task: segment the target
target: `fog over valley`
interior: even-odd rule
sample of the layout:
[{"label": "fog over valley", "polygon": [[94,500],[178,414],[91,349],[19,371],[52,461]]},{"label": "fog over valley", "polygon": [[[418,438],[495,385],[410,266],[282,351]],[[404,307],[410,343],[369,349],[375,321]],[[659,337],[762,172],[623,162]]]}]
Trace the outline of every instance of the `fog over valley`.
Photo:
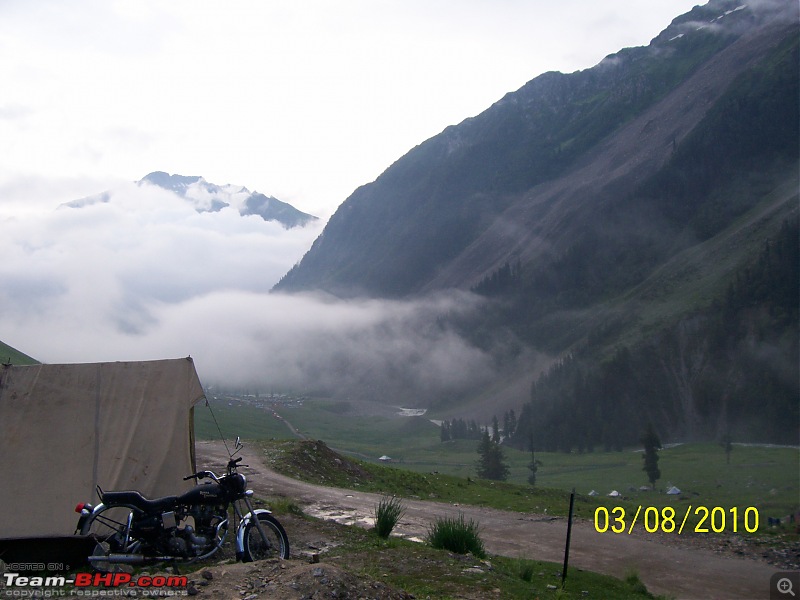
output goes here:
[{"label": "fog over valley", "polygon": [[485,340],[479,348],[458,332],[452,321],[474,314],[486,300],[465,292],[444,293],[413,301],[343,300],[323,294],[269,294],[270,289],[303,255],[324,226],[321,221],[289,229],[254,215],[242,216],[232,205],[215,212],[198,212],[195,205],[162,188],[131,183],[87,200],[18,215],[2,214],[0,225],[7,233],[0,240],[0,266],[3,340],[39,360],[47,363],[141,360],[192,355],[203,383],[277,390],[294,389],[367,399],[428,401],[486,383],[496,374],[498,356],[520,356],[519,348],[507,340]]}]

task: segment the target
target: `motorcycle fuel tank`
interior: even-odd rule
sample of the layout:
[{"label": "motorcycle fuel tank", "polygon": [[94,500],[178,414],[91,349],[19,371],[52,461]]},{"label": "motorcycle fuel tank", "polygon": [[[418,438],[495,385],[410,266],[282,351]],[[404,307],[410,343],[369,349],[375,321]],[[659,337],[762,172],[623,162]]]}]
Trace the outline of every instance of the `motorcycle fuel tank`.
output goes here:
[{"label": "motorcycle fuel tank", "polygon": [[223,496],[223,491],[220,485],[216,483],[207,483],[196,486],[178,498],[178,503],[183,504],[217,504],[224,501]]}]

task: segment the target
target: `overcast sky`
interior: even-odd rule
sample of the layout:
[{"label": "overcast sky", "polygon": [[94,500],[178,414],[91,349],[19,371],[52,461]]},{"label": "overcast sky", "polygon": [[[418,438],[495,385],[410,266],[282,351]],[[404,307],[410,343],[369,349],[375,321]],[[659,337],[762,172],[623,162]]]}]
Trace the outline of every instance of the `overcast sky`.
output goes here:
[{"label": "overcast sky", "polygon": [[384,169],[418,143],[481,111],[545,70],[569,72],[593,66],[606,55],[628,46],[645,45],[675,18],[699,2],[692,0],[413,0],[168,0],[1,0],[0,5],[0,137],[4,145],[0,165],[0,211],[44,201],[55,204],[103,190],[119,181],[134,181],[155,170],[205,177],[210,182],[240,184],[294,204],[299,208],[326,218],[358,186],[375,179]]},{"label": "overcast sky", "polygon": [[[230,0],[222,3],[205,0],[0,0],[0,256],[0,340],[44,362],[139,360],[193,355],[203,382],[257,380],[273,389],[326,380],[342,387],[346,374],[354,390],[413,383],[421,394],[449,393],[492,378],[493,358],[443,326],[437,316],[475,310],[477,298],[450,295],[413,302],[340,302],[318,297],[286,298],[266,292],[308,249],[327,218],[355,188],[369,182],[414,146],[485,108],[546,70],[574,71],[592,66],[624,46],[644,45],[693,4],[692,0],[449,0]],[[215,184],[236,184],[274,196],[324,218],[314,226],[287,231],[256,216],[242,217],[232,208],[202,215],[176,195],[131,183],[156,170],[204,177]],[[81,208],[57,208],[60,204],[111,189],[110,201]]]}]

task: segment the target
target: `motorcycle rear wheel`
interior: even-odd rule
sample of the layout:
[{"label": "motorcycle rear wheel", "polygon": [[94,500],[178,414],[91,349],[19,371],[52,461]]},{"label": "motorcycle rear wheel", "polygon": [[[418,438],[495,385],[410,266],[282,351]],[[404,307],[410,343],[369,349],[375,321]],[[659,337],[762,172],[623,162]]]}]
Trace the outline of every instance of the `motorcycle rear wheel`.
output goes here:
[{"label": "motorcycle rear wheel", "polygon": [[249,562],[273,558],[279,558],[288,559],[290,553],[288,536],[279,522],[270,514],[258,514],[257,518],[267,538],[266,545],[254,521],[250,521],[245,528],[243,539],[244,545],[244,551],[243,562]]},{"label": "motorcycle rear wheel", "polygon": [[[129,538],[127,551],[124,547],[128,527],[129,517],[135,514],[135,508],[130,506],[107,506],[89,518],[84,524],[81,530],[81,535],[92,536],[96,539],[96,544],[91,556],[98,557],[121,553],[136,554],[140,545],[138,541]],[[118,573],[122,572],[129,573],[133,572],[133,565],[127,564],[113,563],[101,560],[94,560],[89,563],[95,571]]]}]

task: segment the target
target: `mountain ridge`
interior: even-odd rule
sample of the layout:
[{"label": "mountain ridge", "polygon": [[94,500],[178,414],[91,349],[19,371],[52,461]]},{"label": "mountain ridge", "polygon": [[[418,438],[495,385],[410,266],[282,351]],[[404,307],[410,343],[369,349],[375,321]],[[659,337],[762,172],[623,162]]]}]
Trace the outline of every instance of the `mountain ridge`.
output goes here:
[{"label": "mountain ridge", "polygon": [[[416,147],[388,168],[377,180],[356,190],[342,205],[302,261],[275,288],[281,290],[323,289],[336,294],[399,297],[449,286],[469,287],[516,251],[510,244],[524,245],[504,229],[510,224],[518,227],[517,214],[503,220],[503,213],[516,205],[521,211],[536,211],[529,198],[538,185],[549,186],[560,177],[574,177],[574,164],[590,152],[603,157],[602,139],[606,144],[649,109],[655,117],[642,123],[642,136],[658,134],[657,102],[663,102],[665,90],[676,77],[685,86],[685,75],[699,87],[693,102],[694,120],[682,115],[671,138],[662,133],[661,164],[698,121],[707,105],[724,92],[725,86],[773,45],[778,34],[787,35],[781,12],[750,13],[735,2],[712,2],[678,18],[646,48],[627,49],[605,59],[595,67],[571,74],[545,73],[506,96],[482,113],[451,127]],[[497,236],[507,246],[504,253],[468,279],[450,265],[461,258],[475,270],[474,258],[463,253],[489,231],[493,221],[502,234]],[[604,148],[617,153],[594,167],[603,177],[621,167],[612,159],[625,163],[629,146]],[[728,12],[728,29],[712,32],[695,25],[699,19]],[[675,36],[694,26],[693,35]],[[611,72],[610,83],[597,84]],[[750,28],[755,20],[761,24],[754,32]],[[727,61],[724,69],[716,69],[718,63]],[[649,167],[640,160],[636,169]]]},{"label": "mountain ridge", "polygon": [[[173,193],[190,203],[197,212],[217,212],[228,207],[236,208],[241,216],[257,215],[265,221],[274,221],[279,223],[286,229],[301,227],[318,220],[318,217],[300,211],[291,205],[275,198],[258,192],[252,192],[243,186],[228,184],[222,186],[208,182],[201,176],[187,176],[159,171],[153,171],[135,183],[138,187],[153,186]],[[64,207],[77,208],[98,203],[106,203],[111,201],[111,191],[107,191],[63,204]]]},{"label": "mountain ridge", "polygon": [[[771,33],[764,32],[754,45],[751,40],[740,40],[703,66],[672,93],[623,126],[615,135],[592,150],[593,156],[584,157],[585,167],[569,171],[564,177],[545,182],[530,191],[523,201],[508,208],[489,229],[458,258],[459,262],[473,267],[487,261],[487,249],[494,244],[515,244],[515,247],[506,247],[502,253],[475,273],[468,285],[474,285],[478,279],[495,270],[511,255],[518,251],[521,259],[534,260],[538,257],[534,245],[517,251],[525,242],[506,234],[509,223],[535,231],[546,227],[539,212],[549,199],[559,200],[571,190],[574,197],[580,196],[585,190],[594,190],[587,197],[599,195],[598,186],[622,186],[618,179],[622,177],[642,177],[642,173],[647,171],[647,162],[662,165],[670,158],[675,148],[691,130],[686,121],[674,119],[675,113],[681,113],[686,117],[694,114],[696,123],[704,115],[708,105],[716,100],[733,79],[733,75],[725,63],[754,64],[769,50]],[[443,273],[423,287],[423,291],[457,284],[453,277]],[[553,206],[545,209],[563,219],[561,207]],[[455,264],[449,273],[458,273],[461,269]],[[727,80],[722,85],[713,81],[723,77]],[[569,208],[576,212],[581,210],[580,205]]]}]

